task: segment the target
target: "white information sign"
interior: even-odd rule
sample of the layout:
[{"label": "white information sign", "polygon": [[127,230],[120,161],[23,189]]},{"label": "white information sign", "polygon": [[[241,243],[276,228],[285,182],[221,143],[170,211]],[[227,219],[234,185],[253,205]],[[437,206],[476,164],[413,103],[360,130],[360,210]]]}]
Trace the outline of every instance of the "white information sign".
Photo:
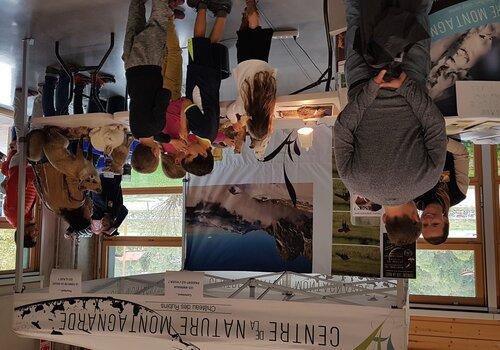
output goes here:
[{"label": "white information sign", "polygon": [[172,299],[181,298],[203,298],[204,272],[200,272],[180,271],[182,272],[167,271],[165,277],[165,295],[169,298],[174,298]]},{"label": "white information sign", "polygon": [[75,270],[53,269],[51,273],[50,280],[50,284],[49,289],[50,293],[62,293],[67,294],[82,293],[82,272],[79,270]]},{"label": "white information sign", "polygon": [[500,81],[456,81],[457,107],[459,117],[466,118],[475,117],[500,118]]}]

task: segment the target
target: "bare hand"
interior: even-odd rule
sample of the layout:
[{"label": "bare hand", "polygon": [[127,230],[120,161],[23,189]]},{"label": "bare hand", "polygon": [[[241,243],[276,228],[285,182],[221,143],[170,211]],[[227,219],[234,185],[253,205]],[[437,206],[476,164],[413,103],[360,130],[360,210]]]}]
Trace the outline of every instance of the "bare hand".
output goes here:
[{"label": "bare hand", "polygon": [[382,82],[379,86],[384,89],[393,89],[395,90],[400,88],[406,80],[407,76],[405,72],[402,72],[399,77],[399,78],[391,80],[392,81],[386,82]]},{"label": "bare hand", "polygon": [[225,138],[223,142],[227,147],[234,147],[235,145],[235,140],[231,138]]},{"label": "bare hand", "polygon": [[387,70],[383,69],[378,74],[374,79],[374,82],[378,85],[380,86],[383,82],[384,84],[384,77],[387,72]]},{"label": "bare hand", "polygon": [[186,144],[185,140],[177,139],[172,139],[169,143],[178,151],[182,152],[186,152],[187,150],[187,142]]}]

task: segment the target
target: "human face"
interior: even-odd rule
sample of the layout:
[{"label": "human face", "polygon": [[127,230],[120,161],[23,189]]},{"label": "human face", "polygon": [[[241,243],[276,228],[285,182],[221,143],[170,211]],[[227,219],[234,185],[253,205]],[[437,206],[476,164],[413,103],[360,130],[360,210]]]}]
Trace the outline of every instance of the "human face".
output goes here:
[{"label": "human face", "polygon": [[438,204],[428,204],[424,210],[421,216],[422,228],[422,233],[425,239],[429,239],[441,237],[443,234],[443,230],[446,223],[446,219],[443,212],[443,208]]},{"label": "human face", "polygon": [[39,233],[35,224],[33,223],[31,223],[25,226],[25,236],[30,236],[33,240],[37,241],[36,240],[39,235]]},{"label": "human face", "polygon": [[108,231],[111,227],[111,218],[109,214],[105,214],[105,216],[101,219],[102,231]]},{"label": "human face", "polygon": [[200,143],[189,143],[187,147],[186,156],[185,161],[189,163],[193,161],[194,159],[200,155],[205,158],[207,155],[208,147]]},{"label": "human face", "polygon": [[392,206],[384,206],[385,212],[382,218],[385,224],[387,217],[399,217],[406,216],[410,217],[414,221],[420,222],[420,218],[416,206],[413,202],[409,202],[402,205]]}]

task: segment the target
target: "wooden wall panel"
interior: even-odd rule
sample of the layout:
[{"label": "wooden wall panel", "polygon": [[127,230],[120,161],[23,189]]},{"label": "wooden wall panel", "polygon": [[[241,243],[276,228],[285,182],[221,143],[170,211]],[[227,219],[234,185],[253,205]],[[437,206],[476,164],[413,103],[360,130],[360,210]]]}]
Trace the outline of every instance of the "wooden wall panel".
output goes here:
[{"label": "wooden wall panel", "polygon": [[474,320],[415,316],[411,317],[409,343],[409,349],[416,350],[438,350],[442,349],[465,350],[483,349],[500,350],[500,321]]}]

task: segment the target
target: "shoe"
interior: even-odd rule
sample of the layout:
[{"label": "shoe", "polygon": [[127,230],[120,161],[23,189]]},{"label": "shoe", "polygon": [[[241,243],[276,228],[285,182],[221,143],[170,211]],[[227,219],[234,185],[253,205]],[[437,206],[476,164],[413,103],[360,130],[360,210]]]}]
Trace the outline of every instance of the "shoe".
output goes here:
[{"label": "shoe", "polygon": [[201,7],[206,9],[208,7],[207,4],[207,0],[187,0],[187,5],[192,8],[196,10],[197,10]]},{"label": "shoe", "polygon": [[[115,83],[116,81],[114,75],[101,72],[99,72],[99,73],[96,77],[96,83],[100,86],[102,86],[107,83]],[[94,74],[93,72],[92,74]]]},{"label": "shoe", "polygon": [[173,9],[174,14],[174,18],[176,19],[183,20],[185,18],[185,14],[183,10],[177,9]]},{"label": "shoe", "polygon": [[225,17],[229,14],[230,14],[232,7],[232,0],[208,0],[208,9],[217,17]]},{"label": "shoe", "polygon": [[45,73],[46,76],[57,77],[58,77],[61,71],[57,68],[52,66],[47,66]]},{"label": "shoe", "polygon": [[91,83],[91,78],[87,76],[80,73],[78,73],[74,75],[74,84],[77,85],[86,85]]}]

